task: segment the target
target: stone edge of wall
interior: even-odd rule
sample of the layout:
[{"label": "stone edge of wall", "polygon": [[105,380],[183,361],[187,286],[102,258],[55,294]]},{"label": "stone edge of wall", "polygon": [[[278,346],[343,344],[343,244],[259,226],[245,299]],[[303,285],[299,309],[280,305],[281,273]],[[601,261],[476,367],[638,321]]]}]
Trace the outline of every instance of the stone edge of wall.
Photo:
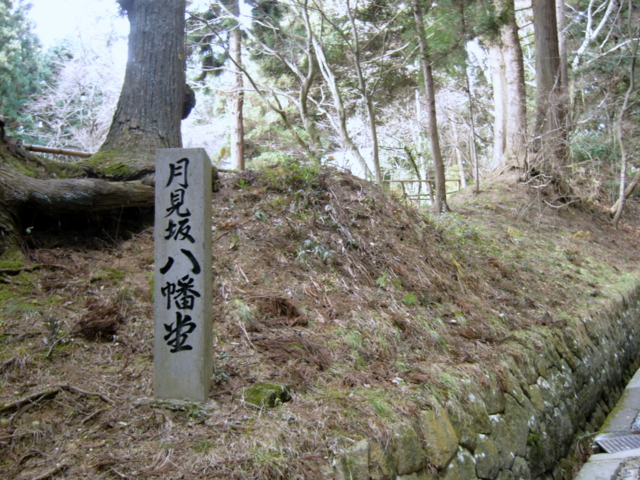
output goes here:
[{"label": "stone edge of wall", "polygon": [[625,382],[639,366],[640,340],[640,282],[596,315],[581,319],[575,329],[563,328],[549,329],[545,341],[521,356],[508,358],[509,369],[499,382],[495,373],[488,374],[488,385],[470,395],[465,409],[448,404],[432,410],[427,410],[393,427],[390,440],[386,446],[367,438],[357,442],[336,461],[331,476],[336,480],[436,480],[541,480],[554,478],[560,460],[567,457],[576,436],[586,431],[596,432],[625,389]]}]

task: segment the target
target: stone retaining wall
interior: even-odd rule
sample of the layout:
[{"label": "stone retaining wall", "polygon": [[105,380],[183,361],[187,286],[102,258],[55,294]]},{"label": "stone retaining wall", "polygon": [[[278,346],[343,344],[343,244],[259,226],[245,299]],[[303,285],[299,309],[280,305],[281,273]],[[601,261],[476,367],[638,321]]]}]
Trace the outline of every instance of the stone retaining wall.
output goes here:
[{"label": "stone retaining wall", "polygon": [[509,359],[507,372],[499,376],[487,373],[487,386],[479,387],[476,394],[470,394],[464,407],[449,405],[427,411],[394,427],[390,441],[386,446],[370,440],[361,440],[340,458],[334,469],[334,479],[339,480],[436,480],[551,480],[559,477],[558,462],[567,456],[576,436],[586,431],[596,432],[624,389],[626,381],[639,365],[640,341],[640,284],[627,295],[596,316],[583,319],[579,326],[552,329],[532,340],[524,355]]}]

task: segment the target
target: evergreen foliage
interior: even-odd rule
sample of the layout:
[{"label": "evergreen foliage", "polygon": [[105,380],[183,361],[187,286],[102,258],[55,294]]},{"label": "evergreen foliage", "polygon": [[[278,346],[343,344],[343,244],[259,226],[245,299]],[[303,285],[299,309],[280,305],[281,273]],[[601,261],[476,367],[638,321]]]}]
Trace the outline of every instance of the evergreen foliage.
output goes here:
[{"label": "evergreen foliage", "polygon": [[30,116],[25,114],[23,108],[31,96],[41,90],[43,80],[47,72],[41,53],[42,49],[39,40],[33,32],[33,27],[27,16],[29,4],[22,0],[0,0],[0,117],[3,117],[7,125],[8,133],[20,136],[26,126],[31,126],[32,120]]},{"label": "evergreen foliage", "polygon": [[[424,178],[432,174],[434,158],[425,132],[428,125],[424,96],[417,94],[424,82],[414,21],[409,3],[396,0],[250,0],[242,2],[251,9],[251,24],[232,13],[232,0],[212,0],[201,12],[189,11],[187,42],[192,81],[198,81],[200,113],[188,120],[204,128],[229,116],[227,104],[237,91],[244,89],[247,115],[244,120],[247,162],[270,163],[281,157],[327,162],[356,155],[353,147],[345,147],[347,135],[366,162],[374,162],[372,123],[377,129],[383,174],[398,179]],[[505,49],[505,27],[512,26],[524,54],[526,116],[522,130],[529,148],[528,162],[536,156],[534,122],[537,99],[535,46],[531,7],[514,9],[513,1],[479,2],[475,0],[420,0],[429,57],[436,92],[437,120],[447,172],[462,171],[471,182],[476,153],[484,171],[497,166],[491,149],[500,155],[498,127],[500,115],[496,90],[496,49]],[[619,182],[620,143],[614,138],[620,110],[631,81],[631,46],[638,35],[639,11],[630,0],[572,0],[566,3],[566,42],[569,66],[569,91],[568,158],[559,170],[579,198],[612,199]],[[44,58],[25,14],[29,10],[25,0],[0,0],[0,111],[14,136],[38,131],[43,143],[82,147],[79,134],[101,123],[95,119],[113,92],[102,92],[91,83],[102,81],[84,73],[80,81],[66,82],[72,62],[76,71],[100,60],[87,57],[83,65],[76,53],[61,49]],[[630,93],[628,110],[622,126],[630,152],[629,175],[635,174],[640,135],[640,103],[637,89]],[[235,69],[229,54],[229,37],[234,28],[243,31],[244,87],[236,88],[223,73]],[[42,94],[34,95],[44,85],[57,92],[43,115]],[[220,126],[215,142],[222,159],[229,149]],[[527,175],[542,171],[529,165]],[[346,127],[338,129],[341,117]]]}]

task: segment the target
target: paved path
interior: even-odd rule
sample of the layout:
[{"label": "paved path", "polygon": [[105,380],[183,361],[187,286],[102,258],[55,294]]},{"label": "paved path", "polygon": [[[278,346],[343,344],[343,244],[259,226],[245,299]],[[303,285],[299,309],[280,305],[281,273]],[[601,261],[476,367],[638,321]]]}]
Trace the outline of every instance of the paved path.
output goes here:
[{"label": "paved path", "polygon": [[575,480],[640,480],[640,370],[638,370],[626,388],[617,405],[607,418],[594,442],[606,445],[608,450],[619,448],[623,450],[612,453],[600,453],[592,455],[589,460],[583,467]]}]

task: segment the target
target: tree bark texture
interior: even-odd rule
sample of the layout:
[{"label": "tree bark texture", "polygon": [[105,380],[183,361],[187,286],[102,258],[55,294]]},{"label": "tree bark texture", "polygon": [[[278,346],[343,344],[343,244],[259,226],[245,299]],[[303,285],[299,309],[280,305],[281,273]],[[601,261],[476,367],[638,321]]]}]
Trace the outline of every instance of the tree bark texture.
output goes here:
[{"label": "tree bark texture", "polygon": [[[230,33],[230,55],[234,58],[235,70],[234,68],[235,83],[234,87],[232,116],[233,116],[231,140],[231,148],[232,156],[236,169],[241,171],[245,169],[244,132],[243,106],[244,104],[244,87],[242,65],[242,32],[238,23]],[[231,7],[232,13],[238,18],[240,14],[239,0],[233,0]]]},{"label": "tree bark texture", "polygon": [[566,111],[564,107],[564,89],[562,83],[555,0],[533,0],[534,28],[536,52],[536,76],[537,96],[536,141],[534,147],[541,160],[534,167],[539,170],[550,172],[554,171],[565,162],[567,154],[567,143],[565,123]]},{"label": "tree bark texture", "polygon": [[526,133],[527,129],[526,120],[526,95],[523,56],[518,31],[515,14],[515,8],[513,0],[497,3],[496,8],[503,10],[501,16],[507,17],[507,23],[500,27],[500,36],[489,41],[489,57],[491,68],[494,98],[494,151],[492,167],[497,168],[507,165],[512,165],[516,167],[523,167],[526,159],[526,148],[527,144]]},{"label": "tree bark texture", "polygon": [[[624,136],[623,128],[626,115],[629,109],[631,102],[631,97],[635,89],[635,73],[639,43],[638,36],[640,29],[634,27],[630,16],[628,22],[628,36],[631,40],[632,38],[630,52],[631,61],[629,79],[629,86],[626,92],[623,104],[620,110],[616,127],[617,139],[620,149],[621,156],[619,197],[617,202],[617,206],[613,220],[613,225],[617,230],[622,213],[624,209],[627,196],[627,187],[626,183],[627,179],[628,157],[628,153]],[[632,182],[637,184],[638,173]],[[632,8],[631,0],[629,0],[629,12]],[[631,188],[632,192],[636,185]]]},{"label": "tree bark texture", "polygon": [[[66,214],[111,210],[134,207],[154,207],[154,188],[139,182],[111,182],[99,179],[76,178],[68,179],[56,179],[56,175],[83,175],[82,168],[73,169],[66,164],[40,159],[26,151],[16,142],[5,136],[0,121],[0,255],[4,255],[7,251],[18,249],[22,240],[21,212],[29,208],[56,218]],[[21,171],[30,172],[30,177]]]},{"label": "tree bark texture", "polygon": [[505,153],[507,119],[506,114],[506,83],[504,61],[500,44],[496,42],[491,42],[488,46],[488,51],[493,91],[494,105],[493,151],[491,167],[492,170],[502,166]]},{"label": "tree bark texture", "polygon": [[115,151],[130,158],[134,157],[143,162],[154,162],[156,148],[178,148],[182,146],[180,126],[185,90],[185,50],[184,46],[185,24],[185,0],[139,0],[127,1],[119,0],[120,5],[126,10],[130,25],[128,45],[128,59],[123,87],[110,129],[100,152]]},{"label": "tree bark texture", "polygon": [[154,207],[154,188],[138,182],[111,182],[99,179],[68,179],[64,180],[32,178],[21,174],[4,164],[0,164],[0,203],[3,210],[15,210],[22,207],[34,207],[46,214],[58,215],[67,213],[109,210],[120,208],[141,207]]},{"label": "tree bark texture", "polygon": [[558,47],[560,59],[560,84],[564,87],[568,87],[569,83],[568,72],[568,62],[567,39],[567,35],[565,29],[566,21],[565,4],[565,0],[556,0],[556,12],[558,36]]},{"label": "tree bark texture", "polygon": [[514,0],[509,0],[507,5],[509,22],[501,28],[501,39],[505,70],[506,100],[506,109],[507,125],[505,139],[505,149],[506,163],[519,167],[525,167],[527,143],[526,96],[525,75],[522,49],[518,32],[519,28],[516,21]]},{"label": "tree bark texture", "polygon": [[432,71],[431,63],[429,57],[421,6],[418,0],[412,0],[414,18],[416,25],[420,51],[420,61],[424,78],[427,103],[427,109],[429,124],[429,135],[432,154],[434,162],[436,190],[434,205],[434,211],[440,214],[449,210],[446,194],[445,169],[441,152],[437,122],[435,98],[435,86]]}]

